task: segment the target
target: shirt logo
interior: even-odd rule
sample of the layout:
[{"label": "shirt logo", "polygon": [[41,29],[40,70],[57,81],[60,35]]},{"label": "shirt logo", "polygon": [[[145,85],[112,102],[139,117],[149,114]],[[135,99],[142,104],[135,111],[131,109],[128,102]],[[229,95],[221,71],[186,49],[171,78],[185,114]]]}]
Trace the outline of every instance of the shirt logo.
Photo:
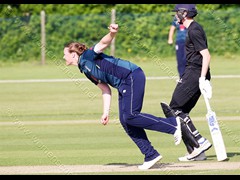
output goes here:
[{"label": "shirt logo", "polygon": [[99,67],[96,63],[96,67],[99,69],[100,69],[100,65]]},{"label": "shirt logo", "polygon": [[185,27],[184,25],[180,25],[179,27],[180,31],[184,31]]},{"label": "shirt logo", "polygon": [[91,72],[91,69],[85,65],[84,67],[90,72]]},{"label": "shirt logo", "polygon": [[177,81],[178,83],[182,83],[182,78]]}]

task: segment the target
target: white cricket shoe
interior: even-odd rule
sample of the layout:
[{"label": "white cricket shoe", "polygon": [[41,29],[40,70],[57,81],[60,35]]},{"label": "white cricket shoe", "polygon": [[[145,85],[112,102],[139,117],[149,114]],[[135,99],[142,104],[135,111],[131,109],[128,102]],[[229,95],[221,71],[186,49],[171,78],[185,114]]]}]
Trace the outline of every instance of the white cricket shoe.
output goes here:
[{"label": "white cricket shoe", "polygon": [[177,115],[176,120],[177,124],[175,134],[174,132],[174,137],[175,145],[181,144],[180,143],[182,139],[182,135],[181,126],[180,117],[178,116]]},{"label": "white cricket shoe", "polygon": [[154,159],[150,161],[144,162],[142,165],[138,166],[138,169],[142,170],[146,170],[149,169],[160,160],[162,159],[162,156],[160,155],[158,156]]},{"label": "white cricket shoe", "polygon": [[198,148],[194,148],[193,152],[186,157],[189,159],[189,160],[194,158],[196,157],[203,152],[204,152],[213,146],[212,145],[205,137],[202,142],[199,142],[199,146]]},{"label": "white cricket shoe", "polygon": [[197,161],[203,161],[207,159],[207,158],[204,152],[202,152],[202,153],[197,156],[197,157],[190,159],[187,158],[189,154],[188,153],[184,156],[178,158],[179,161],[182,162]]}]

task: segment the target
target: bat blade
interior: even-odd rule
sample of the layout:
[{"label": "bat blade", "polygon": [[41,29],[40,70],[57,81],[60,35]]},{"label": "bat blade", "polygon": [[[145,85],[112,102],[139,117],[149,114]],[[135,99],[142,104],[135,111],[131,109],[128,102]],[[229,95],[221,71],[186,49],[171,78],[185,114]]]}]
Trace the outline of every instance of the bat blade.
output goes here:
[{"label": "bat blade", "polygon": [[223,161],[227,159],[227,155],[225,146],[222,135],[220,128],[220,127],[217,120],[216,113],[214,111],[210,110],[208,110],[208,114],[207,112],[206,116],[208,123],[209,128],[213,143],[217,158],[218,161]]}]

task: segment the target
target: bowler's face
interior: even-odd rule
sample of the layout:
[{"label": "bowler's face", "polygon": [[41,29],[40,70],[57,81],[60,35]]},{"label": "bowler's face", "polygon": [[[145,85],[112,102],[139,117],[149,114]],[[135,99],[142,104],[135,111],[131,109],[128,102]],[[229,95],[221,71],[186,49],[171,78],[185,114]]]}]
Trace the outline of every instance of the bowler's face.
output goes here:
[{"label": "bowler's face", "polygon": [[67,48],[64,48],[64,54],[63,59],[65,59],[67,67],[69,65],[72,65],[74,61],[72,54],[72,53],[69,52],[69,48],[65,47]]}]

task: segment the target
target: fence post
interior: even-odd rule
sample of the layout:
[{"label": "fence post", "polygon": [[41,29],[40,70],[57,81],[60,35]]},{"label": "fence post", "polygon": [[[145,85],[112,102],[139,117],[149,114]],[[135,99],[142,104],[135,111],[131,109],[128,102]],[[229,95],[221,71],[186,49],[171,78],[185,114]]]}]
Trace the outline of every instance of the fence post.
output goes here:
[{"label": "fence post", "polygon": [[46,37],[45,30],[45,11],[42,10],[41,13],[41,64],[44,65],[45,63],[45,54],[46,40],[45,35]]},{"label": "fence post", "polygon": [[[113,57],[115,54],[115,38],[114,38],[111,43],[111,51],[110,53]],[[111,14],[111,23],[115,23],[116,16],[116,12],[115,9],[112,9]]]}]

